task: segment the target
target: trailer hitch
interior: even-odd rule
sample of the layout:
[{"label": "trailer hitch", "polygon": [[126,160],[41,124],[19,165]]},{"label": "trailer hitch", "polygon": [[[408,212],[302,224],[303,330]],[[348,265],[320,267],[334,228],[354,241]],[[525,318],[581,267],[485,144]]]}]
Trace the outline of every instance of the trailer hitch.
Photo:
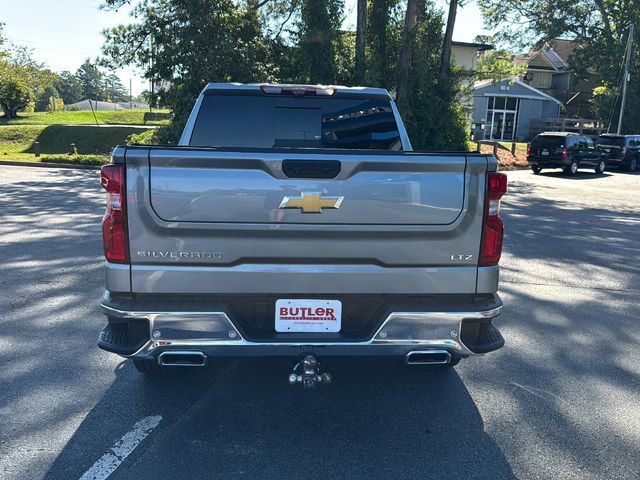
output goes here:
[{"label": "trailer hitch", "polygon": [[331,383],[332,378],[329,373],[320,373],[320,363],[314,355],[307,355],[299,362],[294,366],[293,371],[289,376],[289,383],[292,385],[301,384],[306,389],[314,388],[316,385],[321,384],[327,385]]}]

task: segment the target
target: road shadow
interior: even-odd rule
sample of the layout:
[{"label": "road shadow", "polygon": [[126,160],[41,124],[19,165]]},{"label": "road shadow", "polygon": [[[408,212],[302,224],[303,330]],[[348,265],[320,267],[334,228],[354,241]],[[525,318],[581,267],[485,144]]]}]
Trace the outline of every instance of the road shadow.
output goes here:
[{"label": "road shadow", "polygon": [[562,170],[554,171],[542,171],[539,175],[545,177],[549,177],[560,178],[570,180],[593,180],[606,177],[613,175],[613,172],[605,170],[605,172],[601,174],[597,174],[593,171],[590,171],[585,168],[577,171],[575,175],[565,174]]},{"label": "road shadow", "polygon": [[[114,383],[82,423],[55,462],[46,477],[52,479],[78,477],[122,435],[128,431],[133,423],[120,421],[122,412],[138,411],[139,418],[159,414],[165,417],[160,425],[134,454],[119,467],[112,478],[191,478],[323,478],[515,478],[503,454],[484,429],[483,421],[473,400],[455,370],[424,367],[412,368],[390,360],[334,359],[325,361],[324,367],[334,375],[334,385],[309,391],[286,384],[291,362],[284,359],[250,359],[226,362],[224,366],[202,374],[184,377],[173,376],[157,381],[130,376],[132,368],[128,363],[120,370]],[[88,444],[94,447],[96,430],[103,436],[100,448],[90,448],[96,457],[92,460],[85,457]]]}]

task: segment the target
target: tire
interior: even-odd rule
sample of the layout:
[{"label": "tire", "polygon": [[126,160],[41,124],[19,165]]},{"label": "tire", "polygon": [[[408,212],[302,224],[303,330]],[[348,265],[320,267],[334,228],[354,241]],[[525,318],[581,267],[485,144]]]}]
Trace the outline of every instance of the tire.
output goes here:
[{"label": "tire", "polygon": [[604,160],[600,160],[599,164],[594,169],[596,174],[601,175],[603,174],[606,168],[606,163]]},{"label": "tire", "polygon": [[579,166],[578,162],[574,160],[573,159],[570,165],[570,166],[564,169],[564,173],[568,175],[574,176],[577,173]]},{"label": "tire", "polygon": [[541,172],[541,170],[543,169],[538,166],[532,165],[531,168],[533,172],[535,175],[539,175]]},{"label": "tire", "polygon": [[629,162],[627,166],[627,170],[630,172],[634,172],[637,168],[637,160],[634,156]]},{"label": "tire", "polygon": [[165,372],[165,369],[159,365],[156,359],[133,359],[133,364],[137,371],[146,375],[159,375]]}]

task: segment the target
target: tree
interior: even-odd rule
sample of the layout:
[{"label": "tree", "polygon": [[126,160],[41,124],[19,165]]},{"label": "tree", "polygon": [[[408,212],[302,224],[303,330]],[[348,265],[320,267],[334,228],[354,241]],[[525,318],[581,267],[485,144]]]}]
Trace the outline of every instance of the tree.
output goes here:
[{"label": "tree", "polygon": [[208,81],[260,82],[274,80],[278,73],[278,68],[271,60],[271,44],[262,34],[262,27],[258,9],[245,5],[238,5],[230,0],[203,0],[186,2],[182,0],[158,0],[154,2],[144,0],[133,7],[132,14],[137,20],[136,24],[121,25],[104,32],[105,38],[103,63],[112,69],[125,65],[135,65],[142,70],[144,77],[156,82],[164,81],[168,87],[162,93],[165,102],[172,108],[174,118],[172,124],[161,132],[165,141],[177,140],[197,96]]},{"label": "tree", "polygon": [[56,75],[44,68],[44,65],[37,62],[32,58],[30,49],[19,46],[13,46],[8,49],[4,47],[4,41],[0,33],[0,70],[0,103],[5,117],[12,119],[17,117],[17,113],[33,102],[46,86],[55,81]]},{"label": "tree", "polygon": [[457,14],[458,0],[450,0],[447,23],[443,40],[443,44],[440,68],[440,77],[444,79],[449,76],[451,58],[452,40],[456,17]]},{"label": "tree", "polygon": [[124,86],[118,76],[112,73],[103,76],[104,90],[104,100],[112,102],[124,102],[129,100],[129,93],[128,89]]},{"label": "tree", "polygon": [[[620,74],[623,54],[631,23],[640,17],[640,3],[636,0],[625,1],[613,0],[479,0],[479,6],[487,23],[498,27],[497,40],[505,44],[525,48],[556,38],[571,38],[578,45],[569,61],[573,70],[580,79],[596,73],[602,80],[601,86],[615,91],[611,98],[614,103],[619,99]],[[640,105],[640,84],[637,73],[629,84],[628,105]],[[630,131],[640,129],[640,116],[628,114],[625,118],[625,128]],[[632,72],[640,72],[640,56],[637,49],[632,59]],[[637,46],[640,41],[640,29],[638,27],[635,40]],[[604,96],[596,100],[601,103]]]},{"label": "tree", "polygon": [[51,84],[46,86],[38,97],[35,103],[35,111],[45,112],[46,111],[53,111],[57,110],[58,102],[55,100],[60,98],[60,96],[54,85]]},{"label": "tree", "polygon": [[17,118],[17,113],[28,105],[33,97],[33,93],[29,85],[23,75],[23,71],[18,67],[13,66],[6,62],[0,63],[0,102],[5,117],[12,119]]},{"label": "tree", "polygon": [[402,49],[400,53],[399,76],[397,92],[397,100],[399,107],[404,108],[407,106],[409,91],[409,83],[410,69],[416,34],[416,28],[418,24],[418,17],[423,13],[425,6],[425,0],[408,0],[405,18],[405,25]]},{"label": "tree", "polygon": [[365,56],[366,34],[367,0],[357,0],[357,11],[356,34],[355,57],[355,83],[362,85],[365,83],[366,60]]},{"label": "tree", "polygon": [[84,63],[80,66],[75,75],[81,87],[83,99],[100,100],[105,100],[104,91],[103,75],[99,68],[87,58]]},{"label": "tree", "polygon": [[81,83],[75,75],[68,71],[63,71],[55,83],[55,87],[65,104],[69,105],[83,100],[83,92]]},{"label": "tree", "polygon": [[371,7],[368,13],[368,27],[366,31],[367,43],[369,52],[367,64],[367,83],[379,87],[395,90],[397,78],[395,72],[395,68],[402,28],[402,18],[394,16],[398,0],[371,0]]},{"label": "tree", "polygon": [[305,0],[302,4],[299,27],[300,61],[302,71],[308,82],[328,84],[334,82],[336,72],[334,62],[335,46],[341,21],[342,3],[337,0]]}]

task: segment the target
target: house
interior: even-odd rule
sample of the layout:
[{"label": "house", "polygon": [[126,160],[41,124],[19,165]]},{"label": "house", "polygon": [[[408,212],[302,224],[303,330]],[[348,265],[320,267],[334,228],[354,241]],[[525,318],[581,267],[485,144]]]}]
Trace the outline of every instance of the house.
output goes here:
[{"label": "house", "polygon": [[471,117],[473,140],[495,140],[506,141],[527,140],[536,133],[532,128],[532,122],[559,117],[561,104],[559,100],[538,89],[518,79],[501,81],[485,80],[475,82],[472,87],[473,95],[473,103]]},{"label": "house", "polygon": [[492,45],[481,43],[474,43],[453,41],[451,50],[452,56],[452,64],[453,64],[459,67],[464,71],[470,73],[475,71],[477,67],[477,59],[482,52],[493,49]]},{"label": "house", "polygon": [[524,55],[516,56],[514,63],[519,64],[527,64],[527,69],[521,80],[525,83],[559,100],[563,105],[564,115],[568,117],[584,117],[593,115],[591,103],[593,89],[598,83],[597,75],[589,74],[587,79],[577,78],[570,65],[570,58],[579,46],[574,41],[565,39],[554,39],[544,43],[538,48]]}]

